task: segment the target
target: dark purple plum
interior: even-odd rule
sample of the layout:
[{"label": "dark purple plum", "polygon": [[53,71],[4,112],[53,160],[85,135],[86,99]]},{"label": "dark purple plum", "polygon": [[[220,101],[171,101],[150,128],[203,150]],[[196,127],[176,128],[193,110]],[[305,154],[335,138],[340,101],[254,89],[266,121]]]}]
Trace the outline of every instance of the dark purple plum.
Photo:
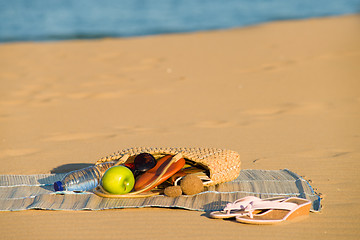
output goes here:
[{"label": "dark purple plum", "polygon": [[152,155],[148,153],[142,153],[138,155],[137,155],[134,160],[135,169],[139,171],[144,172],[151,169],[156,166],[156,161],[153,155]]}]

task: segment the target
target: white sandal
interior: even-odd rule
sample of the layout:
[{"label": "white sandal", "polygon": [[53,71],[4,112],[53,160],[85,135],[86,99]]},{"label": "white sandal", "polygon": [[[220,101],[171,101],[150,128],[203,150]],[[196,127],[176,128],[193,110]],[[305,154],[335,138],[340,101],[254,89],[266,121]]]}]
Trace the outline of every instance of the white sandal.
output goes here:
[{"label": "white sandal", "polygon": [[309,214],[310,209],[311,205],[311,201],[301,198],[294,197],[290,197],[281,201],[264,201],[262,200],[258,201],[254,201],[250,203],[245,208],[242,215],[236,216],[236,221],[243,223],[252,224],[274,224],[282,222],[286,220],[290,220],[296,217],[301,216],[305,216]]},{"label": "white sandal", "polygon": [[233,218],[238,216],[242,216],[248,212],[246,208],[255,202],[267,201],[271,201],[271,202],[275,201],[277,202],[285,200],[284,196],[280,198],[279,197],[275,198],[270,198],[262,200],[260,198],[252,196],[249,196],[242,198],[232,203],[228,203],[225,208],[221,211],[210,212],[210,216],[211,218],[220,219],[224,219]]}]

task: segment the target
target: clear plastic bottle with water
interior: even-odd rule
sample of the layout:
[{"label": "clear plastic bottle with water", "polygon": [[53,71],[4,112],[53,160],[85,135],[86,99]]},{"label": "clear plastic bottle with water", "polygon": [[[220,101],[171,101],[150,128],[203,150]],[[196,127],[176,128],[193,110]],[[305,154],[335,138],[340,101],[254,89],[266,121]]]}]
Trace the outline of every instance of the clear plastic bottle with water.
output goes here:
[{"label": "clear plastic bottle with water", "polygon": [[102,163],[89,167],[74,171],[69,173],[60,181],[54,182],[54,187],[55,191],[85,191],[93,189],[97,187],[102,177],[106,170],[115,165],[116,161],[106,162]]}]

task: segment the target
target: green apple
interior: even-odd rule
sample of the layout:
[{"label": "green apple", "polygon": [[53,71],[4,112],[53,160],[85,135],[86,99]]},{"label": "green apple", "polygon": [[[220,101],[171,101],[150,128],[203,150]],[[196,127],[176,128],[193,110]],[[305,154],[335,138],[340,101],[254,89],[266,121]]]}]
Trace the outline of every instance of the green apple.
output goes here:
[{"label": "green apple", "polygon": [[102,187],[107,191],[110,193],[115,194],[125,194],[130,192],[133,188],[135,183],[135,179],[133,174],[131,170],[128,168],[124,166],[118,165],[120,166],[115,166],[108,169],[103,176],[101,182]]}]

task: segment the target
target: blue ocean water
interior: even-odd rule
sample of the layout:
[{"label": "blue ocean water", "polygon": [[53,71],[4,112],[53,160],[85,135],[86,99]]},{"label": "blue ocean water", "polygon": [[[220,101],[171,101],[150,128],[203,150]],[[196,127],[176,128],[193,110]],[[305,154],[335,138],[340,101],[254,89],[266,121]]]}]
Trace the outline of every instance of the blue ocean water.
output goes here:
[{"label": "blue ocean water", "polygon": [[278,20],[299,19],[360,13],[360,0],[0,0],[0,42],[23,41],[42,41],[72,39],[80,39],[110,37],[123,37],[197,31],[240,27]]}]

